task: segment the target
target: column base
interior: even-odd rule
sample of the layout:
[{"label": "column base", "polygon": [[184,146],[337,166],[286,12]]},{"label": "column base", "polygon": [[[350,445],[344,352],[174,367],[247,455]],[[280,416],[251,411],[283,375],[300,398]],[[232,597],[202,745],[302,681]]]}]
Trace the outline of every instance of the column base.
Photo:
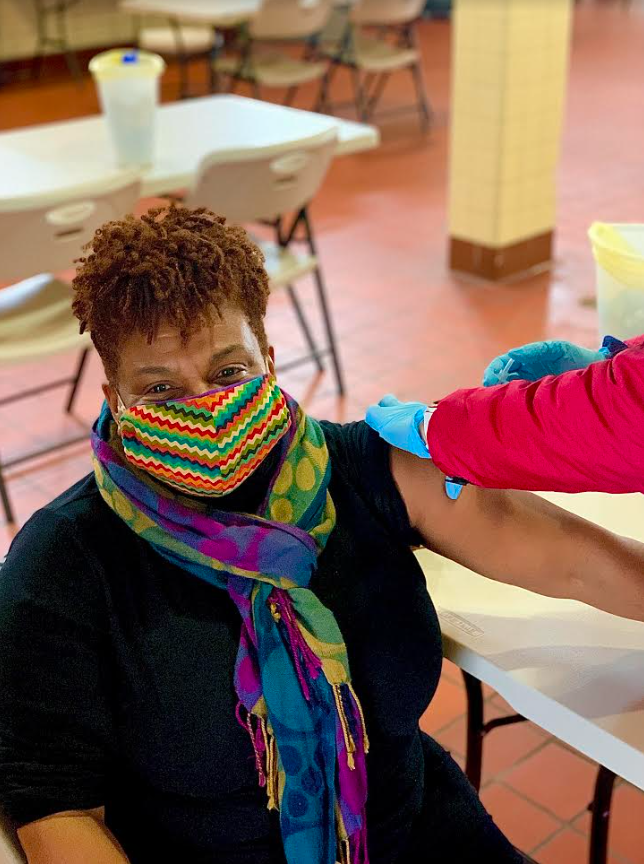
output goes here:
[{"label": "column base", "polygon": [[554,232],[550,231],[503,247],[491,247],[474,242],[450,237],[449,252],[449,265],[451,269],[479,277],[491,281],[500,281],[528,272],[537,266],[546,264],[552,260]]}]

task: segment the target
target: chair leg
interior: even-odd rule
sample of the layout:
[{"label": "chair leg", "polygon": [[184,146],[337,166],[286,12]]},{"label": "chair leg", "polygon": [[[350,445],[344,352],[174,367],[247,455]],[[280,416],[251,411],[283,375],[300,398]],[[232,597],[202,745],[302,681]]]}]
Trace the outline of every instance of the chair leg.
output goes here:
[{"label": "chair leg", "polygon": [[[338,393],[342,397],[345,393],[345,387],[334,330],[333,324],[326,293],[326,288],[319,264],[314,271],[314,276],[327,337],[327,343],[331,356],[337,383]],[[298,216],[296,224],[302,223],[305,231],[306,239],[311,254],[317,257],[317,253],[314,236],[307,209],[305,207]]]},{"label": "chair leg", "polygon": [[80,354],[76,371],[65,408],[66,413],[71,413],[75,400],[77,392],[89,353],[89,348],[84,348]]},{"label": "chair leg", "polygon": [[596,781],[593,801],[590,806],[592,813],[591,829],[589,851],[589,864],[606,864],[608,848],[609,821],[613,789],[615,780],[615,773],[600,765]]},{"label": "chair leg", "polygon": [[287,291],[295,311],[299,323],[312,356],[319,372],[324,372],[324,367],[321,358],[319,354],[319,350],[311,331],[307,320],[298,298],[295,289],[289,284]]},{"label": "chair leg", "polygon": [[482,770],[483,740],[485,732],[484,723],[484,709],[482,683],[469,673],[462,671],[467,697],[467,744],[465,774],[474,788],[479,791],[481,782]]},{"label": "chair leg", "polygon": [[386,84],[389,79],[389,73],[381,73],[376,81],[376,85],[371,95],[368,100],[366,108],[367,117],[372,118],[377,105],[381,98]]},{"label": "chair leg", "polygon": [[186,99],[189,95],[189,80],[188,67],[189,61],[187,56],[183,52],[178,55],[178,59],[180,82],[180,91],[179,95],[180,99]]},{"label": "chair leg", "polygon": [[286,93],[283,104],[286,106],[291,106],[297,93],[299,89],[299,85],[294,85],[289,87]]},{"label": "chair leg", "polygon": [[426,131],[430,126],[433,114],[429,100],[427,96],[422,69],[420,63],[415,63],[411,68],[412,75],[414,80],[417,96],[417,104],[423,131]]},{"label": "chair leg", "polygon": [[9,525],[15,525],[15,517],[9,497],[5,478],[4,476],[2,463],[0,460],[0,501],[2,505],[6,521]]},{"label": "chair leg", "polygon": [[329,100],[329,89],[337,67],[337,64],[333,64],[324,75],[321,80],[318,98],[313,108],[314,111],[319,112],[333,113],[332,110],[332,106]]},{"label": "chair leg", "polygon": [[367,117],[363,84],[362,79],[362,74],[360,69],[354,67],[352,71],[353,75],[354,88],[356,109],[359,120],[363,122],[367,122]]},{"label": "chair leg", "polygon": [[221,92],[221,81],[219,73],[212,62],[210,62],[210,91],[213,95]]},{"label": "chair leg", "polygon": [[67,10],[64,3],[59,3],[56,11],[57,17],[57,22],[58,42],[63,48],[65,56],[66,64],[70,73],[75,80],[79,81],[82,77],[80,66],[76,52],[70,46],[70,42],[68,32],[68,27]]},{"label": "chair leg", "polygon": [[65,56],[66,64],[71,75],[75,81],[80,81],[82,78],[82,74],[77,54],[72,50],[70,49],[65,51]]},{"label": "chair leg", "polygon": [[213,47],[206,53],[206,61],[208,65],[209,83],[211,93],[216,93],[220,92],[221,77],[216,64],[222,49],[223,41],[214,28],[213,30],[214,35],[213,40]]},{"label": "chair leg", "polygon": [[209,79],[210,93],[220,93],[220,75],[216,66],[215,58],[208,53],[207,58]]},{"label": "chair leg", "polygon": [[32,80],[36,80],[40,79],[44,65],[44,54],[41,52],[36,55],[35,62],[33,63],[31,76]]},{"label": "chair leg", "polygon": [[320,268],[318,266],[314,272],[314,277],[317,289],[319,301],[322,312],[329,347],[337,385],[338,394],[342,397],[345,393],[345,386],[332,320],[327,298],[325,285]]}]

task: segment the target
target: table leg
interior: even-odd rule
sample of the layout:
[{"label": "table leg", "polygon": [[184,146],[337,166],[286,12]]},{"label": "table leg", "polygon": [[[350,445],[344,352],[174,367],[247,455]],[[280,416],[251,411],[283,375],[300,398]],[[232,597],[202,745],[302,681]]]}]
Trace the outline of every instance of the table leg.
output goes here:
[{"label": "table leg", "polygon": [[[495,719],[485,723],[484,718],[484,705],[482,685],[480,681],[465,671],[461,669],[467,696],[467,747],[465,773],[476,790],[480,789],[482,770],[483,740],[486,734],[494,728],[524,721],[523,717],[517,714]],[[616,775],[604,766],[600,766],[597,775],[593,800],[589,806],[592,816],[589,850],[589,864],[606,864],[608,847],[609,822],[612,796]]]},{"label": "table leg", "polygon": [[518,723],[525,722],[526,718],[519,714],[514,714],[492,719],[485,723],[484,716],[484,704],[482,686],[481,682],[473,676],[461,669],[465,685],[468,705],[467,718],[467,745],[465,773],[476,790],[480,790],[482,771],[483,739],[493,729]]},{"label": "table leg", "polygon": [[467,697],[467,741],[465,773],[473,787],[478,791],[481,783],[483,738],[485,733],[484,724],[484,710],[482,684],[478,679],[466,672],[462,671]]},{"label": "table leg", "polygon": [[606,864],[608,845],[609,821],[613,789],[616,777],[614,773],[603,766],[600,766],[598,772],[595,785],[594,797],[590,807],[592,814],[589,854],[589,864]]}]

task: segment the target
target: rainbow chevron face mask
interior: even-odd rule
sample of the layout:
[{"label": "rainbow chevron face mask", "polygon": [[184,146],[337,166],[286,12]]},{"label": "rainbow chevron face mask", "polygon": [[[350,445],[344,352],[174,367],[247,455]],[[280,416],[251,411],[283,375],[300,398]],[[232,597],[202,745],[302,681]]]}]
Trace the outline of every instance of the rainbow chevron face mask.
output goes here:
[{"label": "rainbow chevron face mask", "polygon": [[198,496],[223,496],[237,489],[257,468],[291,427],[291,416],[286,399],[273,377],[268,375],[253,378],[237,384],[184,399],[136,405],[121,411],[118,424],[125,457],[131,464],[183,493]]}]

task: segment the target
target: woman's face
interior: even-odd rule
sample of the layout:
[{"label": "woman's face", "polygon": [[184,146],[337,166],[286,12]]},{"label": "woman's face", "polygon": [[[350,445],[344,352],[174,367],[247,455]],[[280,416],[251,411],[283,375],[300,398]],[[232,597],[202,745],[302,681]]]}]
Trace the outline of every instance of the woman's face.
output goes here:
[{"label": "woman's face", "polygon": [[212,323],[199,329],[184,343],[177,327],[162,324],[151,344],[143,334],[134,334],[124,339],[120,352],[117,380],[103,386],[104,393],[114,417],[118,415],[118,395],[126,407],[141,403],[185,398],[240,382],[248,378],[269,373],[274,374],[273,354],[271,348],[268,357],[263,356],[256,337],[241,310],[233,306],[221,308],[221,317],[215,315]]}]

